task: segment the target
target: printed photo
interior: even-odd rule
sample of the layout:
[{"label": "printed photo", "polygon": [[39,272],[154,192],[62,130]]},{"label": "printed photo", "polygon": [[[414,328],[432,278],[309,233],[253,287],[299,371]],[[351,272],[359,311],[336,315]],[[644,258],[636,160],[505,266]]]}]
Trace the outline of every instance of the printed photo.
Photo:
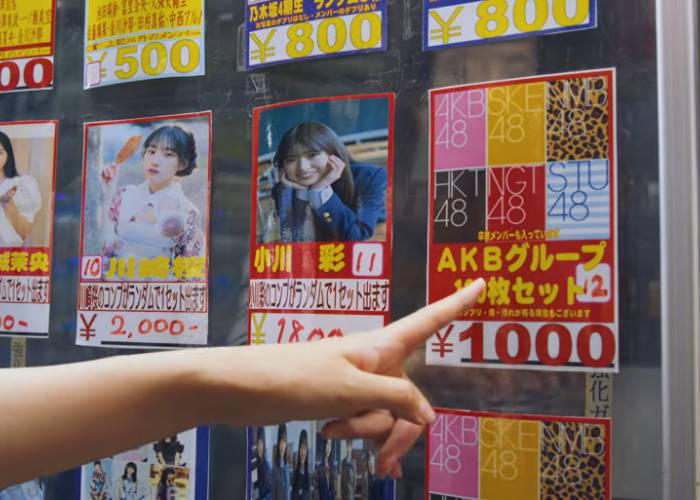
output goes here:
[{"label": "printed photo", "polygon": [[[86,130],[86,153],[83,242],[83,255],[102,256],[104,279],[173,281],[197,277],[203,280],[204,268],[190,276],[175,264],[185,258],[203,258],[194,262],[203,267],[207,252],[206,231],[208,219],[210,126],[208,115],[166,119],[152,119],[118,123],[90,124]],[[131,264],[120,264],[119,259],[131,260]]]},{"label": "printed photo", "polygon": [[112,482],[113,478],[112,471],[112,459],[95,460],[93,463],[83,467],[83,493],[82,498],[93,500],[112,500],[114,497],[114,493],[112,490]]},{"label": "printed photo", "polygon": [[135,462],[131,461],[127,462],[119,461],[115,458],[112,463],[114,474],[113,479],[114,481],[112,490],[115,495],[114,500],[146,500],[150,498],[150,487],[148,481],[150,467],[145,463]]},{"label": "printed photo", "polygon": [[1,491],[0,492],[0,500],[44,500],[45,496],[43,483],[39,480],[33,480],[18,485],[12,486]]},{"label": "printed photo", "polygon": [[150,468],[150,474],[149,481],[151,485],[152,495],[151,500],[188,500],[188,495],[189,479],[190,472],[189,468],[159,465],[153,464]]},{"label": "printed photo", "polygon": [[377,477],[375,468],[376,458],[375,452],[365,440],[341,440],[325,439],[320,432],[325,422],[291,422],[277,426],[249,428],[249,464],[248,499],[256,500],[394,500],[394,482]]},{"label": "printed photo", "polygon": [[257,243],[344,241],[386,241],[391,172],[389,162],[390,153],[389,100],[385,97],[359,97],[346,99],[291,103],[257,110],[256,151],[257,166],[256,207],[256,239]]},{"label": "printed photo", "polygon": [[203,495],[206,499],[208,466],[206,458],[198,464],[197,459],[198,445],[205,456],[208,452],[208,428],[188,430],[160,440],[83,466],[81,472],[82,491],[80,500],[194,500]]},{"label": "printed photo", "polygon": [[56,124],[52,122],[35,123],[0,123],[0,247],[49,247],[52,225],[53,191],[55,156]]}]

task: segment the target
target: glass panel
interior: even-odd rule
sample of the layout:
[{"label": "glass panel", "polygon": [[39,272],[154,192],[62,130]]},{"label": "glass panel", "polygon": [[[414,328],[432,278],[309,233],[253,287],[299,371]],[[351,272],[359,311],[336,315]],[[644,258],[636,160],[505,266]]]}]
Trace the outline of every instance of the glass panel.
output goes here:
[{"label": "glass panel", "polygon": [[[613,66],[618,70],[618,142],[620,374],[614,377],[613,464],[613,490],[616,498],[656,499],[661,497],[658,185],[657,162],[655,27],[653,0],[599,1],[599,27],[593,30],[426,53],[421,52],[421,7],[418,1],[393,2],[389,10],[389,52],[282,65],[250,73],[237,72],[237,30],[243,19],[243,1],[207,0],[206,13],[207,73],[204,77],[143,82],[82,91],[81,49],[84,0],[59,0],[55,90],[0,96],[2,120],[60,119],[59,130],[51,335],[49,341],[28,341],[28,365],[68,362],[121,354],[125,351],[74,347],[82,149],[82,122],[213,110],[212,192],[211,205],[210,345],[244,344],[246,333],[250,168],[250,109],[255,106],[307,97],[385,91],[397,92],[394,186],[395,270],[391,316],[400,317],[425,303],[426,222],[428,205],[428,128],[427,89],[455,84]],[[466,409],[562,415],[583,415],[585,398],[585,374],[426,367],[420,352],[410,362],[410,372],[436,405]],[[242,498],[245,486],[246,430],[214,427],[211,439],[211,498]],[[423,498],[423,442],[407,455],[397,497],[403,500]],[[47,479],[47,499],[73,498],[76,490],[75,475],[70,472]],[[0,341],[0,364],[9,364],[9,340]]]}]

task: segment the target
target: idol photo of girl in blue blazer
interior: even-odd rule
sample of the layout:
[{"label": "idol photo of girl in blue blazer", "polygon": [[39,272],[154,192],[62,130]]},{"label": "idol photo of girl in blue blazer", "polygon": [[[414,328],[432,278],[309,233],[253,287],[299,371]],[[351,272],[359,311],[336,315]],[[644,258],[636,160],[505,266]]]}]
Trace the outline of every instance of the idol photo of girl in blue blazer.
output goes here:
[{"label": "idol photo of girl in blue blazer", "polygon": [[258,166],[258,243],[287,242],[341,242],[386,241],[387,197],[389,178],[386,165],[388,153],[387,105],[385,99],[356,99],[297,104],[277,110],[261,120]]}]

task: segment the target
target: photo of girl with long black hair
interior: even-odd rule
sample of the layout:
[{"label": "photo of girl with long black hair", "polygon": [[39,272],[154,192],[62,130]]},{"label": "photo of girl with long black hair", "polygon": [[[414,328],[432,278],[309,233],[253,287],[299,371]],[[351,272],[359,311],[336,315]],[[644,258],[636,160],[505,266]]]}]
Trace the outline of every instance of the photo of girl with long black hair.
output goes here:
[{"label": "photo of girl with long black hair", "polygon": [[285,424],[278,425],[277,442],[273,454],[272,480],[271,489],[271,500],[290,500],[290,471],[287,459],[287,428]]},{"label": "photo of girl with long black hair", "polygon": [[260,112],[260,118],[257,167],[258,176],[257,199],[257,239],[258,243],[333,241],[386,241],[387,195],[389,191],[388,156],[388,119],[386,99],[360,99],[356,100],[332,101],[294,104]]},{"label": "photo of girl with long black hair", "polygon": [[128,462],[124,467],[123,474],[117,479],[116,488],[116,500],[145,500],[146,497],[139,491],[138,472],[136,463],[132,462]]},{"label": "photo of girl with long black hair", "polygon": [[311,500],[311,479],[309,469],[309,441],[308,434],[306,429],[302,429],[299,436],[298,449],[296,457],[292,479],[292,489],[291,500]]},{"label": "photo of girl with long black hair", "polygon": [[33,123],[17,123],[0,124],[0,247],[45,247],[49,245],[51,225],[51,214],[53,187],[53,176],[55,160],[55,124],[51,122]]},{"label": "photo of girl with long black hair", "polygon": [[265,433],[264,427],[259,427],[256,434],[255,449],[255,454],[253,468],[253,472],[256,478],[253,484],[253,500],[270,500],[271,496],[271,472],[270,465],[266,458]]},{"label": "photo of girl with long black hair", "polygon": [[194,498],[192,492],[189,491],[190,475],[190,469],[183,467],[178,467],[155,465],[151,465],[150,475],[151,493],[152,500],[185,500]]},{"label": "photo of girl with long black hair", "polygon": [[30,175],[20,175],[17,170],[12,144],[8,135],[0,130],[0,246],[7,247],[15,247],[22,246],[31,232],[35,215],[41,207],[42,202],[37,181]]},{"label": "photo of girl with long black hair", "polygon": [[319,500],[336,500],[337,483],[337,471],[334,462],[333,452],[334,440],[323,438],[319,434],[317,438],[321,453],[317,465],[315,474],[316,492],[315,498]]},{"label": "photo of girl with long black hair", "polygon": [[156,500],[176,500],[177,496],[177,488],[175,483],[176,473],[175,469],[169,467],[162,470],[157,489]]}]

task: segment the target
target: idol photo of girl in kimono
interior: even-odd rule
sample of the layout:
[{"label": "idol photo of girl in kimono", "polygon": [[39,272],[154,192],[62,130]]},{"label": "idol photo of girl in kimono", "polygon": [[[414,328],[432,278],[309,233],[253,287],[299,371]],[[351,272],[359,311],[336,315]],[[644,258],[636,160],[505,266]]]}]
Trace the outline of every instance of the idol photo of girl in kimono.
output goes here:
[{"label": "idol photo of girl in kimono", "polygon": [[[205,279],[204,258],[207,254],[206,231],[208,216],[209,176],[209,116],[184,116],[167,119],[140,119],[129,121],[95,123],[86,129],[86,169],[85,174],[83,255],[101,255],[105,279],[122,279],[170,281],[197,277],[179,275],[173,271],[176,260],[202,259],[202,270],[198,277]],[[114,273],[116,259],[133,263],[133,271]],[[151,269],[140,269],[143,264],[149,264]]]},{"label": "idol photo of girl in kimono", "polygon": [[[175,124],[160,126],[151,132],[141,144],[141,136],[133,136],[128,139],[113,162],[102,170],[101,177],[106,193],[104,219],[112,232],[103,249],[103,255],[109,257],[122,257],[151,258],[163,256],[173,259],[179,256],[200,256],[204,250],[204,241],[201,218],[198,209],[185,194],[180,180],[190,175],[197,167],[197,150],[193,133],[182,125]],[[139,147],[144,180],[140,184],[120,185],[118,177],[122,163],[131,157],[132,150]]]}]

